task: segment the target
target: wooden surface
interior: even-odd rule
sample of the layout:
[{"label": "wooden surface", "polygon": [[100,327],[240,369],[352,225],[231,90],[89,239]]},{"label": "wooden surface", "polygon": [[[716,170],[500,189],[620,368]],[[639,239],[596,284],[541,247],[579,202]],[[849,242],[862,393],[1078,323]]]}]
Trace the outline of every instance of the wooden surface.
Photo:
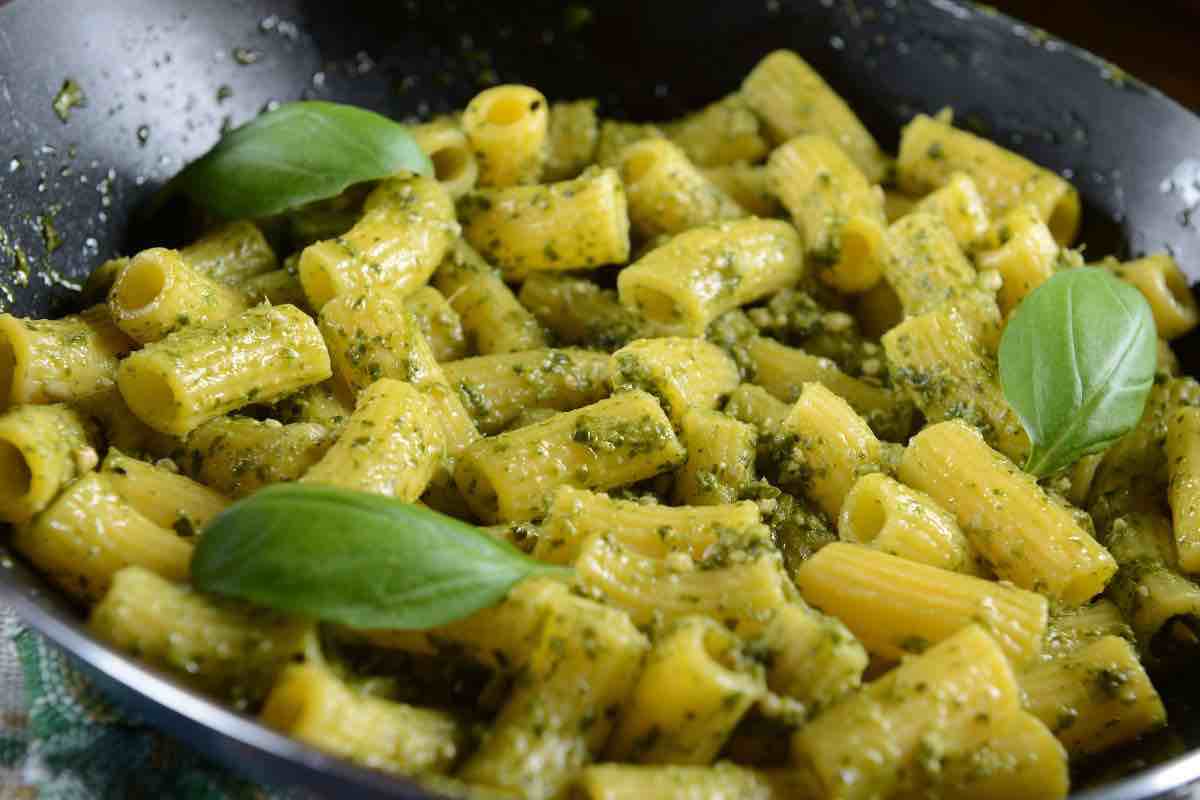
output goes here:
[{"label": "wooden surface", "polygon": [[1200,0],[993,0],[990,4],[999,10],[1044,29],[1055,36],[1092,51],[1193,109],[1200,111]]}]

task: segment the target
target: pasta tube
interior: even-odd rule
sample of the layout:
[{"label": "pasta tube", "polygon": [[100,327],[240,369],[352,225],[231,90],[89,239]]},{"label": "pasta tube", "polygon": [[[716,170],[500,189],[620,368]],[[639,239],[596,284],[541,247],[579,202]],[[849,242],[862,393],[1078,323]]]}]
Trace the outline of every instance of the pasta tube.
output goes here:
[{"label": "pasta tube", "polygon": [[971,576],[958,574],[902,558],[856,544],[837,542],[824,547],[794,570],[794,579],[806,601],[841,620],[873,655],[888,660],[898,660],[906,653],[919,653],[974,623],[983,626],[1015,665],[1027,663],[1040,653],[1047,620],[1047,601],[1041,595]]},{"label": "pasta tube", "polygon": [[1080,200],[1077,192],[1065,179],[1000,146],[934,118],[919,113],[902,131],[896,170],[899,188],[909,193],[920,196],[945,184],[955,173],[966,173],[973,179],[992,216],[996,218],[1020,204],[1032,203],[1059,243],[1065,246],[1072,242],[1078,230],[1080,217]]},{"label": "pasta tube", "polygon": [[90,473],[70,486],[44,511],[33,520],[18,527],[13,538],[13,546],[67,593],[74,597],[91,601],[98,600],[108,589],[116,573],[128,565],[138,565],[171,580],[186,580],[193,545],[169,529],[157,525],[121,498],[104,474]]},{"label": "pasta tube", "polygon": [[0,520],[13,523],[25,522],[49,505],[61,489],[92,469],[99,459],[92,445],[93,432],[83,417],[65,406],[56,404],[44,406],[19,406],[0,415]]},{"label": "pasta tube", "polygon": [[620,264],[628,261],[630,249],[626,193],[615,170],[587,170],[577,178],[557,183],[478,190],[465,196],[458,204],[465,240],[491,263],[496,264],[508,280],[520,280],[532,272],[596,268],[608,264]]},{"label": "pasta tube", "polygon": [[651,138],[630,144],[620,154],[618,164],[621,179],[626,187],[630,222],[635,230],[646,239],[662,234],[673,234],[704,225],[746,216],[746,212],[718,187],[707,179],[678,146],[665,139]]},{"label": "pasta tube", "polygon": [[737,162],[701,169],[704,176],[752,216],[765,217],[780,216],[781,210],[778,199],[770,190],[767,170],[765,166]]},{"label": "pasta tube", "polygon": [[565,180],[575,177],[593,162],[599,138],[599,122],[596,112],[595,99],[552,103],[549,112],[546,156],[540,180],[546,182]]},{"label": "pasta tube", "polygon": [[1200,573],[1200,407],[1181,407],[1168,413],[1166,447],[1169,482],[1168,498],[1172,512],[1174,536],[1180,567],[1187,573]]},{"label": "pasta tube", "polygon": [[278,675],[289,663],[302,659],[314,636],[312,623],[285,617],[276,613],[210,597],[135,565],[119,570],[102,600],[92,609],[88,625],[94,636],[124,651],[133,653],[153,666],[169,670],[191,686],[232,701],[239,708],[245,708],[265,697]]},{"label": "pasta tube", "polygon": [[269,403],[307,385],[319,382],[331,376],[329,357],[316,324],[295,306],[260,306],[217,324],[191,324],[127,357],[117,371],[117,385],[127,405],[144,423],[161,432],[177,435],[186,434],[207,421],[252,403]]},{"label": "pasta tube", "polygon": [[1163,339],[1172,340],[1179,338],[1194,328],[1200,321],[1200,310],[1189,286],[1188,279],[1170,253],[1157,253],[1143,258],[1117,264],[1113,269],[1115,275],[1139,289],[1149,302],[1159,336]]},{"label": "pasta tube", "polygon": [[867,291],[882,278],[886,246],[886,224],[881,195],[836,143],[822,135],[797,136],[771,152],[767,167],[769,184],[804,236],[806,253],[817,268],[819,277],[838,291],[850,293]]},{"label": "pasta tube", "polygon": [[1052,276],[1059,256],[1059,245],[1033,205],[1022,205],[1014,208],[998,221],[995,241],[985,243],[985,249],[976,256],[976,264],[981,271],[993,270],[1001,274],[1002,284],[996,297],[1001,311],[1006,317],[1024,297]]},{"label": "pasta tube", "polygon": [[446,380],[455,389],[480,431],[489,435],[505,430],[525,409],[540,408],[568,411],[602,400],[607,396],[611,364],[607,355],[572,349],[538,349],[464,359],[442,365]]},{"label": "pasta tube", "polygon": [[109,295],[109,308],[118,327],[133,340],[143,344],[155,341],[186,325],[218,323],[244,312],[249,306],[248,299],[241,293],[217,282],[187,263],[177,251],[160,248],[153,248],[137,253],[118,277]]},{"label": "pasta tube", "polygon": [[225,285],[236,286],[255,276],[269,272],[278,266],[275,255],[261,230],[252,221],[238,220],[219,226],[191,244],[181,249],[180,254],[187,263],[206,276]]},{"label": "pasta tube", "polygon": [[782,221],[747,219],[694,229],[674,237],[665,244],[652,250],[618,275],[618,289],[622,304],[653,322],[680,325],[693,335],[701,335],[708,324],[720,314],[796,283],[804,273],[800,240],[794,228]]},{"label": "pasta tube", "polygon": [[653,763],[705,765],[716,757],[740,719],[766,691],[762,668],[743,655],[739,638],[713,619],[698,616],[679,619],[652,645],[644,668],[625,703],[604,755],[614,760]]},{"label": "pasta tube", "polygon": [[594,535],[608,533],[623,546],[641,555],[662,559],[672,552],[685,552],[698,561],[704,559],[725,533],[743,531],[761,522],[757,506],[749,501],[704,507],[659,505],[612,499],[605,495],[563,485],[556,491],[546,513],[533,554],[539,560],[569,565],[578,557],[585,543]]},{"label": "pasta tube", "polygon": [[665,127],[668,138],[681,148],[692,162],[703,167],[725,165],[737,162],[756,162],[768,153],[769,147],[761,134],[759,121],[738,93],[733,93]]},{"label": "pasta tube", "polygon": [[459,315],[438,290],[430,286],[425,286],[416,290],[405,298],[405,306],[412,314],[420,330],[428,342],[437,361],[445,362],[463,358],[467,353],[467,342]]},{"label": "pasta tube", "polygon": [[546,156],[549,120],[548,102],[541,93],[529,86],[508,84],[486,89],[471,99],[462,115],[462,126],[477,160],[480,185],[500,187],[534,183],[540,175]]},{"label": "pasta tube", "polygon": [[692,408],[684,414],[680,424],[680,438],[687,452],[687,460],[676,473],[673,491],[673,500],[681,505],[714,506],[733,502],[739,497],[743,489],[755,479],[755,463],[758,434],[754,426],[713,410]]},{"label": "pasta tube", "polygon": [[940,217],[952,233],[960,248],[967,252],[989,230],[989,218],[986,205],[973,179],[967,173],[955,173],[940,187],[914,203],[896,218],[912,213],[930,213]]},{"label": "pasta tube", "polygon": [[486,522],[533,519],[543,514],[554,490],[564,485],[603,490],[648,478],[678,466],[686,455],[659,404],[647,392],[630,391],[527,427],[477,441],[463,452],[455,472],[455,482],[474,512]]},{"label": "pasta tube", "polygon": [[462,726],[448,713],[394,702],[355,691],[325,668],[312,663],[289,666],[281,675],[266,700],[261,716],[265,724],[324,751],[387,772],[406,775],[447,771],[460,751],[466,737]]},{"label": "pasta tube", "polygon": [[799,701],[812,713],[829,706],[844,695],[860,686],[868,661],[867,651],[841,621],[816,611],[799,602],[790,602],[775,609],[752,645],[768,654],[767,684],[771,691]]},{"label": "pasta tube", "polygon": [[330,430],[316,423],[300,422],[283,425],[274,420],[258,420],[247,417],[223,417],[211,421],[196,429],[186,440],[179,462],[180,467],[195,479],[231,497],[244,497],[267,485],[299,479],[307,470],[318,462],[334,443],[334,436]]},{"label": "pasta tube", "polygon": [[156,465],[127,456],[114,447],[110,447],[101,465],[101,471],[108,488],[153,523],[161,527],[174,530],[184,537],[190,537],[204,528],[212,519],[229,505],[230,501],[218,492],[185,476]]},{"label": "pasta tube", "polygon": [[928,494],[955,516],[972,545],[998,575],[1023,588],[1037,591],[1068,604],[1082,604],[1100,592],[1117,569],[1113,557],[1078,524],[1068,509],[1050,499],[1033,479],[987,445],[979,434],[959,421],[948,421],[929,426],[910,440],[898,470],[898,477],[908,485]]},{"label": "pasta tube", "polygon": [[387,496],[411,503],[421,496],[444,459],[445,444],[442,429],[437,420],[435,407],[418,388],[397,380],[385,378],[374,383],[362,392],[343,432],[317,463],[304,474],[302,480]]},{"label": "pasta tube", "polygon": [[791,796],[786,790],[776,791],[770,775],[722,761],[712,766],[678,765],[635,765],[620,763],[606,763],[584,767],[573,785],[581,800],[705,800],[717,798],[738,798],[742,800],[779,800]]},{"label": "pasta tube", "polygon": [[929,213],[915,213],[903,217],[888,228],[889,244],[888,256],[883,265],[884,276],[897,295],[906,316],[917,315],[936,308],[946,301],[956,297],[976,285],[976,272],[959,247],[953,233],[942,217]]},{"label": "pasta tube", "polygon": [[438,120],[409,128],[413,138],[430,159],[434,170],[434,176],[450,197],[456,199],[474,188],[479,176],[479,165],[474,151],[467,137],[459,126],[448,120]]},{"label": "pasta tube", "polygon": [[29,403],[71,402],[114,388],[119,358],[134,347],[133,341],[117,328],[105,306],[97,305],[82,312],[55,320],[24,319],[0,313],[0,406],[12,406]]},{"label": "pasta tube", "polygon": [[865,545],[888,554],[942,569],[969,574],[979,574],[973,550],[954,518],[925,493],[914,490],[883,474],[875,473],[859,477],[845,498],[838,521],[838,534],[843,541]]},{"label": "pasta tube", "polygon": [[741,88],[741,96],[749,106],[765,123],[767,132],[777,145],[800,134],[820,134],[834,141],[848,154],[871,183],[880,183],[888,172],[888,160],[869,132],[845,102],[821,77],[811,66],[790,50],[777,50],[764,57],[745,78]]},{"label": "pasta tube", "polygon": [[433,178],[416,177],[386,179],[367,197],[362,218],[342,236],[313,243],[302,252],[298,266],[300,280],[311,307],[319,311],[331,298],[348,293],[359,293],[374,287],[385,287],[403,295],[424,284],[445,255],[458,231],[452,202],[445,189]]},{"label": "pasta tube", "polygon": [[537,319],[518,299],[496,271],[464,241],[458,239],[434,276],[435,284],[457,313],[472,350],[481,355],[486,355],[538,349],[547,346],[547,337]]},{"label": "pasta tube", "polygon": [[739,384],[740,377],[737,365],[722,349],[702,339],[677,337],[638,339],[613,353],[612,387],[614,392],[642,389],[656,397],[667,414],[678,427],[684,415],[689,409],[712,409]]}]

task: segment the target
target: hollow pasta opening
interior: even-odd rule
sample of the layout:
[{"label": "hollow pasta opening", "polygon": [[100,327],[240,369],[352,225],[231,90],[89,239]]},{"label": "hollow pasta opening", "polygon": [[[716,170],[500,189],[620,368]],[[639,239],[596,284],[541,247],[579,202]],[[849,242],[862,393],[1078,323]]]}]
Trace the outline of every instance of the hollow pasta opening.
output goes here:
[{"label": "hollow pasta opening", "polygon": [[865,544],[874,541],[882,531],[887,521],[887,512],[882,503],[874,496],[864,496],[866,493],[854,492],[847,500],[844,506],[843,511],[849,530],[853,531],[854,540]]},{"label": "hollow pasta opening", "polygon": [[166,271],[156,258],[134,258],[121,273],[115,286],[113,299],[120,308],[127,312],[136,312],[152,304],[162,293],[166,284]]},{"label": "hollow pasta opening", "polygon": [[484,117],[487,122],[496,125],[511,125],[523,119],[529,112],[529,104],[525,97],[507,94],[493,100],[485,110]]},{"label": "hollow pasta opening", "polygon": [[1173,264],[1167,259],[1163,259],[1161,263],[1156,265],[1155,271],[1157,278],[1181,314],[1190,316],[1195,313],[1195,302],[1185,276],[1181,270],[1174,268]]},{"label": "hollow pasta opening", "polygon": [[174,390],[167,377],[150,371],[140,370],[136,377],[135,393],[133,397],[127,396],[122,385],[122,393],[131,409],[137,412],[158,410],[160,414],[162,409],[174,409],[179,403]]},{"label": "hollow pasta opening", "polygon": [[271,728],[285,732],[293,730],[306,711],[308,699],[311,695],[308,684],[302,675],[292,675],[290,679],[285,679],[277,689],[272,692],[267,703],[262,712],[262,721]]},{"label": "hollow pasta opening", "polygon": [[33,480],[33,473],[22,449],[11,441],[0,439],[0,497],[5,505],[15,504],[31,492]]},{"label": "hollow pasta opening", "polygon": [[682,310],[679,305],[670,295],[657,289],[640,285],[633,290],[633,296],[635,304],[644,317],[653,322],[677,322],[683,318]]},{"label": "hollow pasta opening", "polygon": [[471,155],[464,146],[448,146],[436,150],[430,155],[434,168],[435,176],[438,181],[444,183],[452,183],[462,178],[469,167]]},{"label": "hollow pasta opening", "polygon": [[1074,190],[1068,190],[1058,199],[1053,208],[1047,226],[1058,243],[1065,245],[1071,243],[1074,239],[1078,231],[1080,216],[1080,203],[1078,195]]},{"label": "hollow pasta opening", "polygon": [[738,663],[738,652],[736,647],[732,646],[729,637],[722,631],[705,628],[702,643],[706,652],[713,661],[723,667],[733,672],[737,672],[742,666]]}]

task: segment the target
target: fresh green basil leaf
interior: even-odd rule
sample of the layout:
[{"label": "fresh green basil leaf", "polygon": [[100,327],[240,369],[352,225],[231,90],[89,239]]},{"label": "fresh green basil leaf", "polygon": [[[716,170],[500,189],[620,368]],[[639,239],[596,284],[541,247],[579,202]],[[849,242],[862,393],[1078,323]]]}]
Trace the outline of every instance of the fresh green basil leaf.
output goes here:
[{"label": "fresh green basil leaf", "polygon": [[386,177],[404,171],[432,176],[432,163],[402,125],[374,112],[351,106],[319,101],[286,103],[227,133],[206,155],[188,165],[167,188],[182,191],[198,204],[227,218],[267,216],[317,200],[335,196],[354,183]]},{"label": "fresh green basil leaf", "polygon": [[1081,456],[1103,450],[1135,426],[1141,415],[1154,378],[1157,346],[1155,326],[1148,303],[1138,290],[1099,268],[1075,268],[1058,273],[1023,299],[1006,325],[999,349],[999,371],[1004,394],[1029,436],[1032,447],[1025,469],[1040,478],[1068,466]]},{"label": "fresh green basil leaf", "polygon": [[212,521],[202,535],[191,563],[192,582],[201,590],[251,601],[267,607],[358,628],[423,629],[457,620],[500,601],[518,581],[537,574],[563,574],[565,569],[536,561],[474,527],[421,506],[403,503],[380,496],[317,485],[286,484],[269,487],[231,506]]}]

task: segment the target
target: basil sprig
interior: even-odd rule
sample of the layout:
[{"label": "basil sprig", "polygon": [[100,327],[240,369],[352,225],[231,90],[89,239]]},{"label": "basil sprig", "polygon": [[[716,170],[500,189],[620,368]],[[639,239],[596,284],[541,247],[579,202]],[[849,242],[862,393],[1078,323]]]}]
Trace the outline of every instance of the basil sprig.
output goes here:
[{"label": "basil sprig", "polygon": [[192,582],[200,590],[251,601],[267,607],[358,628],[423,629],[460,619],[500,601],[517,582],[534,575],[565,574],[565,569],[537,561],[474,527],[426,508],[370,494],[314,485],[286,484],[269,487],[231,506],[212,521],[201,536],[191,564]]},{"label": "basil sprig", "polygon": [[319,101],[286,103],[225,134],[209,152],[189,165],[169,184],[170,191],[181,191],[198,204],[223,217],[262,217],[335,195],[356,183],[386,177],[403,171],[432,176],[433,164],[402,125],[374,112],[351,106]]},{"label": "basil sprig", "polygon": [[1024,469],[1041,478],[1072,464],[1081,456],[1103,450],[1138,424],[1155,375],[1157,341],[1154,321],[1147,300],[1133,287],[1100,268],[1079,268],[1058,273],[1025,297],[1008,321],[999,348],[999,371],[1004,394],[1029,436],[1033,446]]}]

